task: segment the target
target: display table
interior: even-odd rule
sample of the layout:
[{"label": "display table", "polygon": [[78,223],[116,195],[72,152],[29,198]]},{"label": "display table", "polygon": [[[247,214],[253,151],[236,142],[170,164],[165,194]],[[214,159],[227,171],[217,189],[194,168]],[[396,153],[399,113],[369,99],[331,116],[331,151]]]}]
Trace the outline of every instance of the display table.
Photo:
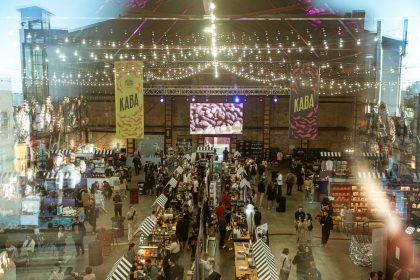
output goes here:
[{"label": "display table", "polygon": [[235,275],[236,279],[248,275],[250,280],[257,280],[258,278],[256,268],[250,268],[248,258],[252,258],[253,257],[248,257],[245,255],[245,251],[246,251],[245,247],[250,248],[250,244],[247,242],[234,242],[235,264]]}]

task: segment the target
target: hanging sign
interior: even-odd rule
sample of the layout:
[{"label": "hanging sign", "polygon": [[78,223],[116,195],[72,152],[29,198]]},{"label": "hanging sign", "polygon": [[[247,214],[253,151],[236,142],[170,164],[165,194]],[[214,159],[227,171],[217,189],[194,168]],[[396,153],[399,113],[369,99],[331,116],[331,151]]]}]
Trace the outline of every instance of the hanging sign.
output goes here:
[{"label": "hanging sign", "polygon": [[115,63],[115,99],[116,121],[116,134],[118,138],[137,138],[144,139],[144,121],[143,98],[143,63],[139,61],[119,61]]},{"label": "hanging sign", "polygon": [[311,63],[306,63],[302,64],[295,64],[293,71],[293,80],[291,88],[289,108],[289,139],[294,140],[315,140],[318,136],[317,120],[319,101],[319,68]]}]

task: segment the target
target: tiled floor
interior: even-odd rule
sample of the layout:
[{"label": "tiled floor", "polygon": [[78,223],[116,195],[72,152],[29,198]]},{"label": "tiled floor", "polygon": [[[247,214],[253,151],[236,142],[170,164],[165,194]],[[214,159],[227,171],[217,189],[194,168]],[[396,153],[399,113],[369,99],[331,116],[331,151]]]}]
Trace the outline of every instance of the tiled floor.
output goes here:
[{"label": "tiled floor", "polygon": [[[335,231],[331,233],[331,238],[326,248],[320,247],[320,226],[315,221],[312,245],[313,253],[317,266],[322,274],[322,279],[332,280],[349,279],[367,279],[370,268],[358,267],[351,262],[348,253],[349,241],[346,236]],[[283,248],[289,247],[292,259],[297,249],[293,223],[294,213],[298,205],[303,205],[305,209],[314,215],[318,212],[319,206],[316,202],[312,204],[303,202],[303,193],[294,190],[293,196],[287,198],[287,213],[279,213],[272,210],[262,209],[262,223],[267,222],[269,226],[270,240],[270,247],[273,253],[277,258],[277,266],[280,268],[279,257]],[[52,249],[42,249],[29,268],[17,268],[17,279],[47,279],[47,275],[56,259],[52,253]],[[125,237],[119,239],[119,245],[112,248],[111,255],[105,257],[102,265],[92,267],[98,279],[105,279],[115,261],[127,251],[127,241]],[[234,263],[232,251],[216,249],[216,270],[222,275],[222,279],[234,279]],[[71,266],[76,271],[83,271],[89,262],[89,252],[82,256],[77,257],[70,237],[67,242],[63,267]],[[140,196],[139,202],[136,206],[141,221],[150,214],[154,197],[148,196]],[[102,214],[98,220],[97,227],[111,228],[111,217],[113,213],[113,207],[109,201],[106,206],[108,213]],[[188,270],[191,264],[188,251],[180,259],[180,263]],[[289,279],[296,280],[296,268],[294,267]],[[123,210],[123,214],[127,213],[129,202],[127,197]],[[93,238],[92,234],[85,239],[85,248]],[[133,187],[141,177],[133,178]],[[87,225],[88,233],[92,229]]]}]

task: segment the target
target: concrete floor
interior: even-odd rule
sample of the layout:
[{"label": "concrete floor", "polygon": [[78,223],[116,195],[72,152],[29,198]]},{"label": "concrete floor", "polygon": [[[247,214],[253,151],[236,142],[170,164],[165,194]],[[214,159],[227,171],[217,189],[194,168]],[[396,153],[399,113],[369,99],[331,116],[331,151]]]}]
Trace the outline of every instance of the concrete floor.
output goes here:
[{"label": "concrete floor", "polygon": [[[345,235],[334,230],[326,248],[320,247],[320,226],[315,220],[312,242],[312,249],[316,264],[322,275],[322,279],[332,280],[349,279],[368,279],[370,268],[359,267],[353,264],[348,255],[349,239]],[[300,204],[314,216],[318,213],[319,203],[303,203],[303,193],[297,192],[294,188],[292,197],[287,197],[287,213],[279,213],[273,210],[262,209],[262,223],[268,222],[270,237],[270,247],[276,258],[278,269],[281,265],[279,259],[283,248],[289,247],[291,259],[296,254],[297,248],[293,223],[295,211]],[[51,249],[41,249],[29,268],[17,268],[17,279],[47,279],[47,274],[56,260]],[[125,253],[128,247],[126,236],[119,238],[119,245],[112,247],[111,256],[105,256],[102,265],[92,267],[98,279],[105,279],[115,261]],[[216,270],[222,275],[222,279],[234,279],[234,260],[232,251],[222,250],[216,248]],[[89,250],[84,255],[76,257],[75,249],[71,237],[67,241],[65,257],[63,267],[71,266],[77,272],[83,271],[89,262]],[[139,202],[136,206],[140,222],[151,213],[151,205],[156,197],[140,196]],[[104,227],[108,229],[111,228],[111,218],[113,214],[113,207],[109,201],[106,206],[108,213],[101,214],[97,223],[97,228]],[[185,266],[185,272],[191,267],[190,252],[186,252],[180,259],[180,264]],[[90,226],[86,223],[88,235],[85,239],[85,249],[94,236],[89,234],[91,230]],[[123,209],[123,214],[127,213],[129,202],[127,197]],[[289,279],[296,280],[296,270],[294,266]],[[133,187],[142,177],[134,177],[132,183]]]}]

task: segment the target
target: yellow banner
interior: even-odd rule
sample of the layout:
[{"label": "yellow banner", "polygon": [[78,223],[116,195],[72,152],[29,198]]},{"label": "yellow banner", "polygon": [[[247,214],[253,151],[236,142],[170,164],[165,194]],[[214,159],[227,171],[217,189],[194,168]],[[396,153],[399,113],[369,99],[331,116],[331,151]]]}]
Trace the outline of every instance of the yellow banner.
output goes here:
[{"label": "yellow banner", "polygon": [[139,61],[119,61],[115,63],[115,98],[116,120],[116,134],[118,138],[137,138],[144,139],[144,117],[143,94],[143,63]]}]

